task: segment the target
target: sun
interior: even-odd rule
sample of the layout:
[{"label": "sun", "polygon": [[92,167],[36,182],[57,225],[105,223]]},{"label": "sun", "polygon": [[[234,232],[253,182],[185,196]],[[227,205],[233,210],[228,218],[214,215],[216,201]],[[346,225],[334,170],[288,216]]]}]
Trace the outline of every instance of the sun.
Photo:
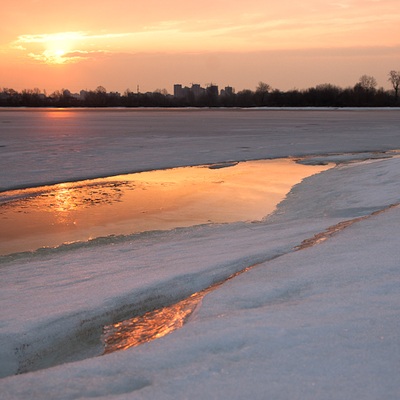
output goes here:
[{"label": "sun", "polygon": [[68,62],[68,57],[65,56],[71,51],[72,45],[72,41],[67,37],[59,37],[55,40],[49,40],[48,42],[44,43],[45,47],[43,54],[46,58],[46,63],[53,64],[63,64]]},{"label": "sun", "polygon": [[28,57],[44,64],[55,65],[76,63],[88,59],[95,54],[104,54],[109,52],[103,49],[103,45],[105,41],[115,40],[129,35],[127,34],[91,34],[81,31],[77,32],[64,32],[44,34],[31,34],[21,35],[11,44],[12,48],[26,52]]},{"label": "sun", "polygon": [[79,40],[82,39],[82,34],[78,32],[62,32],[62,33],[35,35],[27,35],[20,37],[19,42],[32,45],[32,51],[29,56],[41,62],[48,64],[65,64],[71,62],[71,58],[67,55],[74,51],[74,47]]},{"label": "sun", "polygon": [[60,57],[61,57],[67,53],[68,52],[64,49],[60,49],[62,48],[55,50],[54,51],[54,55]]}]

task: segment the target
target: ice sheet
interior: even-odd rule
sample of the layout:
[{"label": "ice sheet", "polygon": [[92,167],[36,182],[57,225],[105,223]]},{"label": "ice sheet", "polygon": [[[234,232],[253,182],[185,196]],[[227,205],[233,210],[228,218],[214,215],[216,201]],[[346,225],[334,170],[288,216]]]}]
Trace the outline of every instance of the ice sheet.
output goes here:
[{"label": "ice sheet", "polygon": [[[398,241],[400,214],[398,206],[352,225],[321,244],[298,252],[293,249],[303,240],[341,221],[366,215],[400,201],[400,158],[393,158],[344,165],[307,179],[295,187],[273,216],[262,222],[204,226],[98,241],[85,245],[2,260],[0,268],[0,361],[2,375],[41,367],[67,359],[75,360],[97,354],[101,350],[98,340],[102,324],[178,300],[258,261],[261,265],[225,284],[205,298],[189,322],[181,329],[163,338],[126,351],[67,364],[30,373],[0,379],[0,392],[3,399],[82,398],[148,399],[159,398],[258,398],[291,399],[398,398],[400,391],[399,376],[400,343],[398,335],[400,299]],[[363,145],[352,137],[339,133],[336,146],[352,150],[385,150],[390,137],[392,148],[399,148],[399,136],[390,119],[387,125],[377,117],[383,133],[379,144],[374,133],[379,124],[367,130],[364,117],[370,114],[357,113],[360,125],[352,118],[352,132],[359,130]],[[331,152],[334,140],[317,138],[316,131],[302,132],[308,143],[320,142],[320,153]],[[342,120],[336,119],[332,130],[347,131],[347,113]],[[281,151],[290,155],[291,145],[283,140]],[[291,121],[294,134],[303,131]],[[219,149],[220,162],[227,154]],[[192,150],[194,154],[197,144],[194,140]]]},{"label": "ice sheet", "polygon": [[23,110],[13,111],[0,109],[0,172],[0,190],[75,180],[170,167],[255,159],[261,159],[303,155],[400,149],[399,131],[400,109],[350,110],[159,110],[112,109],[86,110]]}]

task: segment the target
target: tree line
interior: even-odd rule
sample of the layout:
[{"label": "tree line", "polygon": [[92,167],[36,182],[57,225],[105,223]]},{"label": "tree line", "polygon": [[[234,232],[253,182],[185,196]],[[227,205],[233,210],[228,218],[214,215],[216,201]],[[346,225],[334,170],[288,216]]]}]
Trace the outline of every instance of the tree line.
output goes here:
[{"label": "tree line", "polygon": [[79,95],[73,94],[67,89],[58,90],[49,95],[37,89],[25,89],[20,92],[7,88],[0,89],[0,107],[144,107],[396,107],[400,106],[399,96],[400,78],[400,71],[389,71],[388,78],[392,89],[377,88],[377,82],[374,77],[366,75],[361,76],[358,82],[352,87],[343,88],[330,84],[321,84],[314,87],[302,90],[293,89],[286,91],[275,89],[265,82],[260,82],[254,91],[247,89],[237,92],[219,94],[208,90],[203,94],[196,97],[190,94],[182,98],[178,98],[171,95],[164,89],[145,93],[135,93],[127,89],[122,95],[117,92],[107,92],[105,88],[100,86],[90,91],[81,91]]}]

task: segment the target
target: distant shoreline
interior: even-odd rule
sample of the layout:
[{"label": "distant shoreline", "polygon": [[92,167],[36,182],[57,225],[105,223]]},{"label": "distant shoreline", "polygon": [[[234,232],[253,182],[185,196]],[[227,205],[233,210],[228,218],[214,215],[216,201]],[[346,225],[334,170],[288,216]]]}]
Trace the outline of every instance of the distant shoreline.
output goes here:
[{"label": "distant shoreline", "polygon": [[400,106],[353,107],[355,106],[344,107],[324,106],[319,107],[315,106],[303,107],[299,107],[295,106],[291,107],[284,106],[280,107],[218,107],[166,107],[126,107],[116,106],[96,107],[92,106],[80,107],[75,107],[35,106],[0,106],[0,112],[5,111],[27,111],[31,110],[44,111],[56,111],[60,112],[65,111],[104,111],[108,110],[113,111],[195,111],[193,112],[200,111],[365,111],[384,110],[393,111],[400,110]]}]

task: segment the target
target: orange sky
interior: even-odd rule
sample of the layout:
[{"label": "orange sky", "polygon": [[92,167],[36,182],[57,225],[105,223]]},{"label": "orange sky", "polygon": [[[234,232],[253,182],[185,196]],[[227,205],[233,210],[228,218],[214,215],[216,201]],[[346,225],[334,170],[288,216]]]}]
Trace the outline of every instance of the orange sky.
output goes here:
[{"label": "orange sky", "polygon": [[48,0],[3,1],[0,7],[2,18],[0,29],[0,87],[19,89],[37,87],[51,92],[57,89],[66,88],[75,91],[103,86],[109,91],[136,90],[137,84],[143,92],[165,87],[170,93],[174,83],[216,83],[220,86],[230,85],[239,90],[246,88],[254,89],[258,82],[262,80],[279,89],[304,88],[323,83],[332,83],[343,87],[355,84],[362,74],[373,75],[381,86],[388,88],[387,75],[391,69],[400,70],[400,13],[399,0],[253,0],[204,0],[200,2],[185,0],[160,1],[156,0],[137,1],[129,0],[71,0],[64,2]]}]

